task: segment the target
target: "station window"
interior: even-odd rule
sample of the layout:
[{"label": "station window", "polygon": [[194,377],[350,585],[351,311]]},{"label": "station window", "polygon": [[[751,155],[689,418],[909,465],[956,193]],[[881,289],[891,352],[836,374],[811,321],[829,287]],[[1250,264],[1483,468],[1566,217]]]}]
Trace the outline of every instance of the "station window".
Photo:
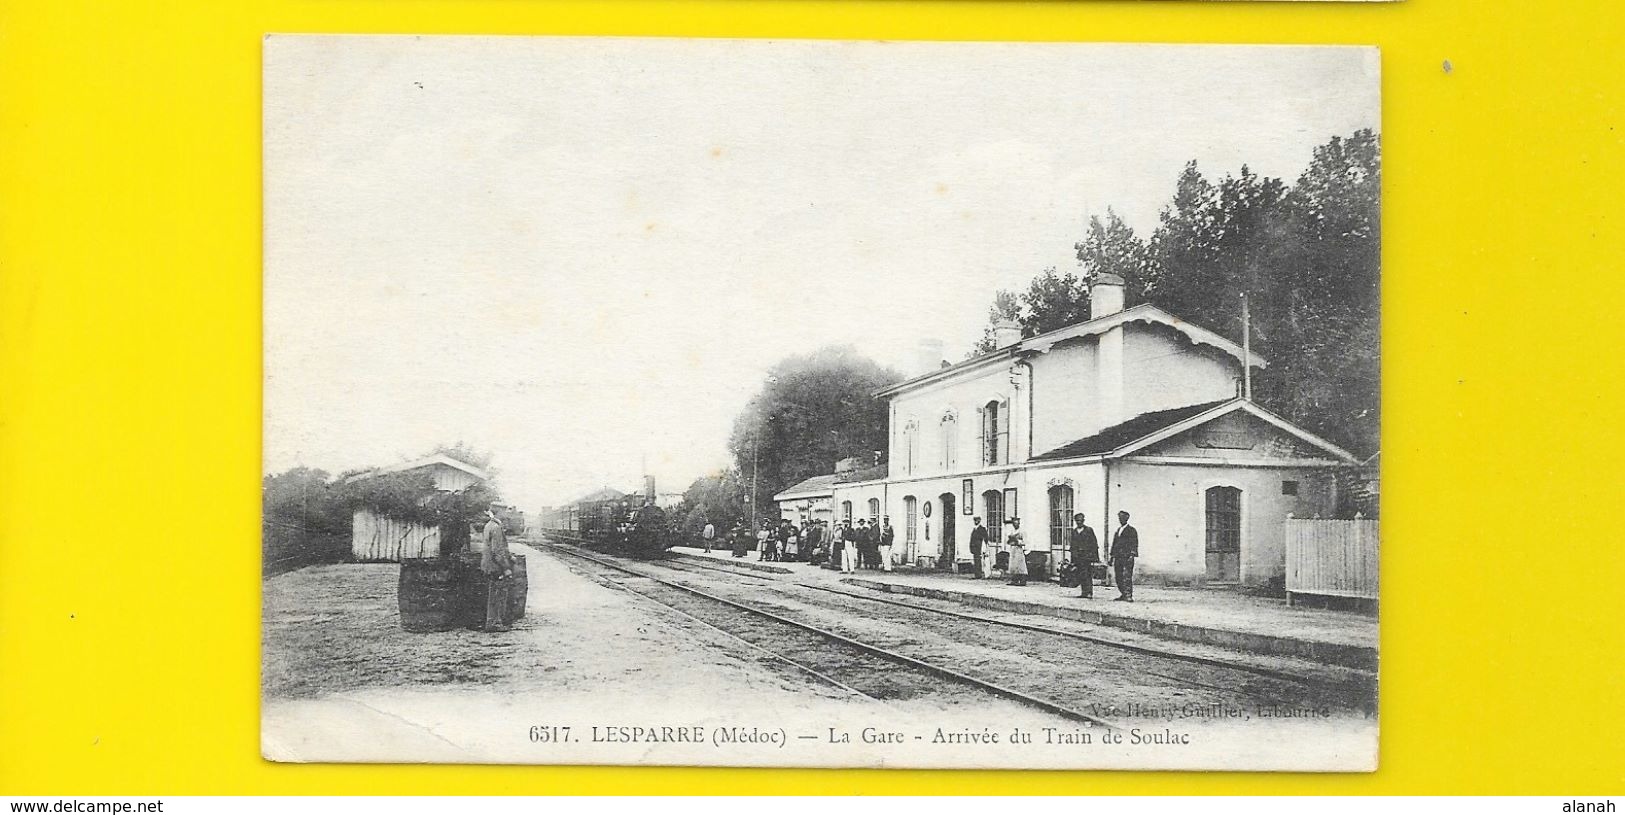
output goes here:
[{"label": "station window", "polygon": [[1282,480],[1281,494],[1285,496],[1297,496],[1299,493],[1299,481],[1295,480]]}]

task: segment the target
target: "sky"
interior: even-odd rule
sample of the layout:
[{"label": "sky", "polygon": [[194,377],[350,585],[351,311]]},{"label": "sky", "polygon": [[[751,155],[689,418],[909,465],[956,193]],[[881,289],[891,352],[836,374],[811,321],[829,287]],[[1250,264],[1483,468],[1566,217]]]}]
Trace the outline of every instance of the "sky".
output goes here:
[{"label": "sky", "polygon": [[1211,179],[1241,168],[1293,181],[1321,142],[1380,124],[1378,54],[1362,48],[484,37],[271,36],[265,43],[265,406],[263,467],[268,474],[301,465],[335,471],[395,463],[457,441],[491,452],[503,496],[527,510],[565,501],[604,485],[633,488],[648,471],[665,493],[726,465],[731,422],[779,359],[837,343],[909,374],[920,338],[943,340],[945,357],[958,360],[980,336],[995,289],[1020,288],[1046,267],[1076,271],[1075,248],[1090,215],[1112,208],[1148,236],[1184,162],[1194,159]]}]

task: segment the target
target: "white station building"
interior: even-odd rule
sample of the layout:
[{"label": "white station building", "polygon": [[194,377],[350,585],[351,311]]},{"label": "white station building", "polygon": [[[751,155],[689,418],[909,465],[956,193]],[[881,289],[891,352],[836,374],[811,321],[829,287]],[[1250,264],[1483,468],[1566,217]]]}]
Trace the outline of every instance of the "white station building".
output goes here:
[{"label": "white station building", "polygon": [[[933,369],[876,393],[891,403],[888,466],[867,481],[820,477],[792,488],[786,498],[798,505],[826,506],[834,521],[890,516],[906,563],[947,570],[969,562],[972,519],[978,515],[1001,541],[1006,517],[1020,517],[1029,552],[1046,553],[1048,574],[1066,557],[1065,531],[1075,510],[1083,512],[1105,546],[1120,510],[1130,512],[1140,540],[1138,576],[1175,584],[1264,583],[1285,573],[1284,519],[1330,515],[1337,504],[1338,471],[1358,464],[1351,454],[1242,398],[1244,349],[1219,335],[1148,304],[1125,309],[1123,281],[1105,274],[1091,286],[1091,320],[1023,340],[1015,324],[999,327],[997,350],[960,363]],[[1249,361],[1257,369],[1268,363],[1254,354]]]}]

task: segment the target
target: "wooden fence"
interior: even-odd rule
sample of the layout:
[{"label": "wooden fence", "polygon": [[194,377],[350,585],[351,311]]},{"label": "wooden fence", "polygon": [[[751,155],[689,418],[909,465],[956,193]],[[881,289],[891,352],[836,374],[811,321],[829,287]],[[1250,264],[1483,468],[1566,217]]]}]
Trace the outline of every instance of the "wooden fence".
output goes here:
[{"label": "wooden fence", "polygon": [[355,560],[365,562],[392,562],[407,558],[436,557],[440,555],[440,528],[403,522],[378,516],[366,510],[359,510],[354,513],[351,552]]},{"label": "wooden fence", "polygon": [[1286,588],[1289,600],[1296,594],[1357,598],[1375,600],[1378,596],[1378,521],[1374,519],[1289,519],[1284,522],[1286,549]]}]

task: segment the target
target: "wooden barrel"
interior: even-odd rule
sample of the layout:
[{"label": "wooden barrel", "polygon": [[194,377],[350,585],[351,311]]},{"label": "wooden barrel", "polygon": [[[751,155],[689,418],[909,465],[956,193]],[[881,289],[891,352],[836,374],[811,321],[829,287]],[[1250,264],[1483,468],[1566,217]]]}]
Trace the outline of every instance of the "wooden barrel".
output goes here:
[{"label": "wooden barrel", "polygon": [[[474,630],[482,629],[486,621],[486,608],[489,579],[481,570],[482,554],[465,551],[458,556],[459,578],[459,621],[464,627]],[[509,600],[506,622],[511,623],[523,617],[526,612],[526,602],[528,590],[528,577],[524,555],[514,555],[513,576],[508,579]]]},{"label": "wooden barrel", "polygon": [[459,570],[460,622],[464,627],[473,630],[478,630],[483,627],[486,615],[486,578],[481,569],[482,553],[466,551],[458,554]]},{"label": "wooden barrel", "polygon": [[453,561],[438,558],[410,558],[402,560],[398,585],[398,603],[402,629],[411,632],[432,632],[452,630],[458,626],[461,602],[457,566]]},{"label": "wooden barrel", "polygon": [[528,591],[528,578],[525,557],[517,554],[513,556],[514,562],[512,582],[509,595],[510,602],[508,619],[510,623],[524,617],[526,610],[526,602]]}]

